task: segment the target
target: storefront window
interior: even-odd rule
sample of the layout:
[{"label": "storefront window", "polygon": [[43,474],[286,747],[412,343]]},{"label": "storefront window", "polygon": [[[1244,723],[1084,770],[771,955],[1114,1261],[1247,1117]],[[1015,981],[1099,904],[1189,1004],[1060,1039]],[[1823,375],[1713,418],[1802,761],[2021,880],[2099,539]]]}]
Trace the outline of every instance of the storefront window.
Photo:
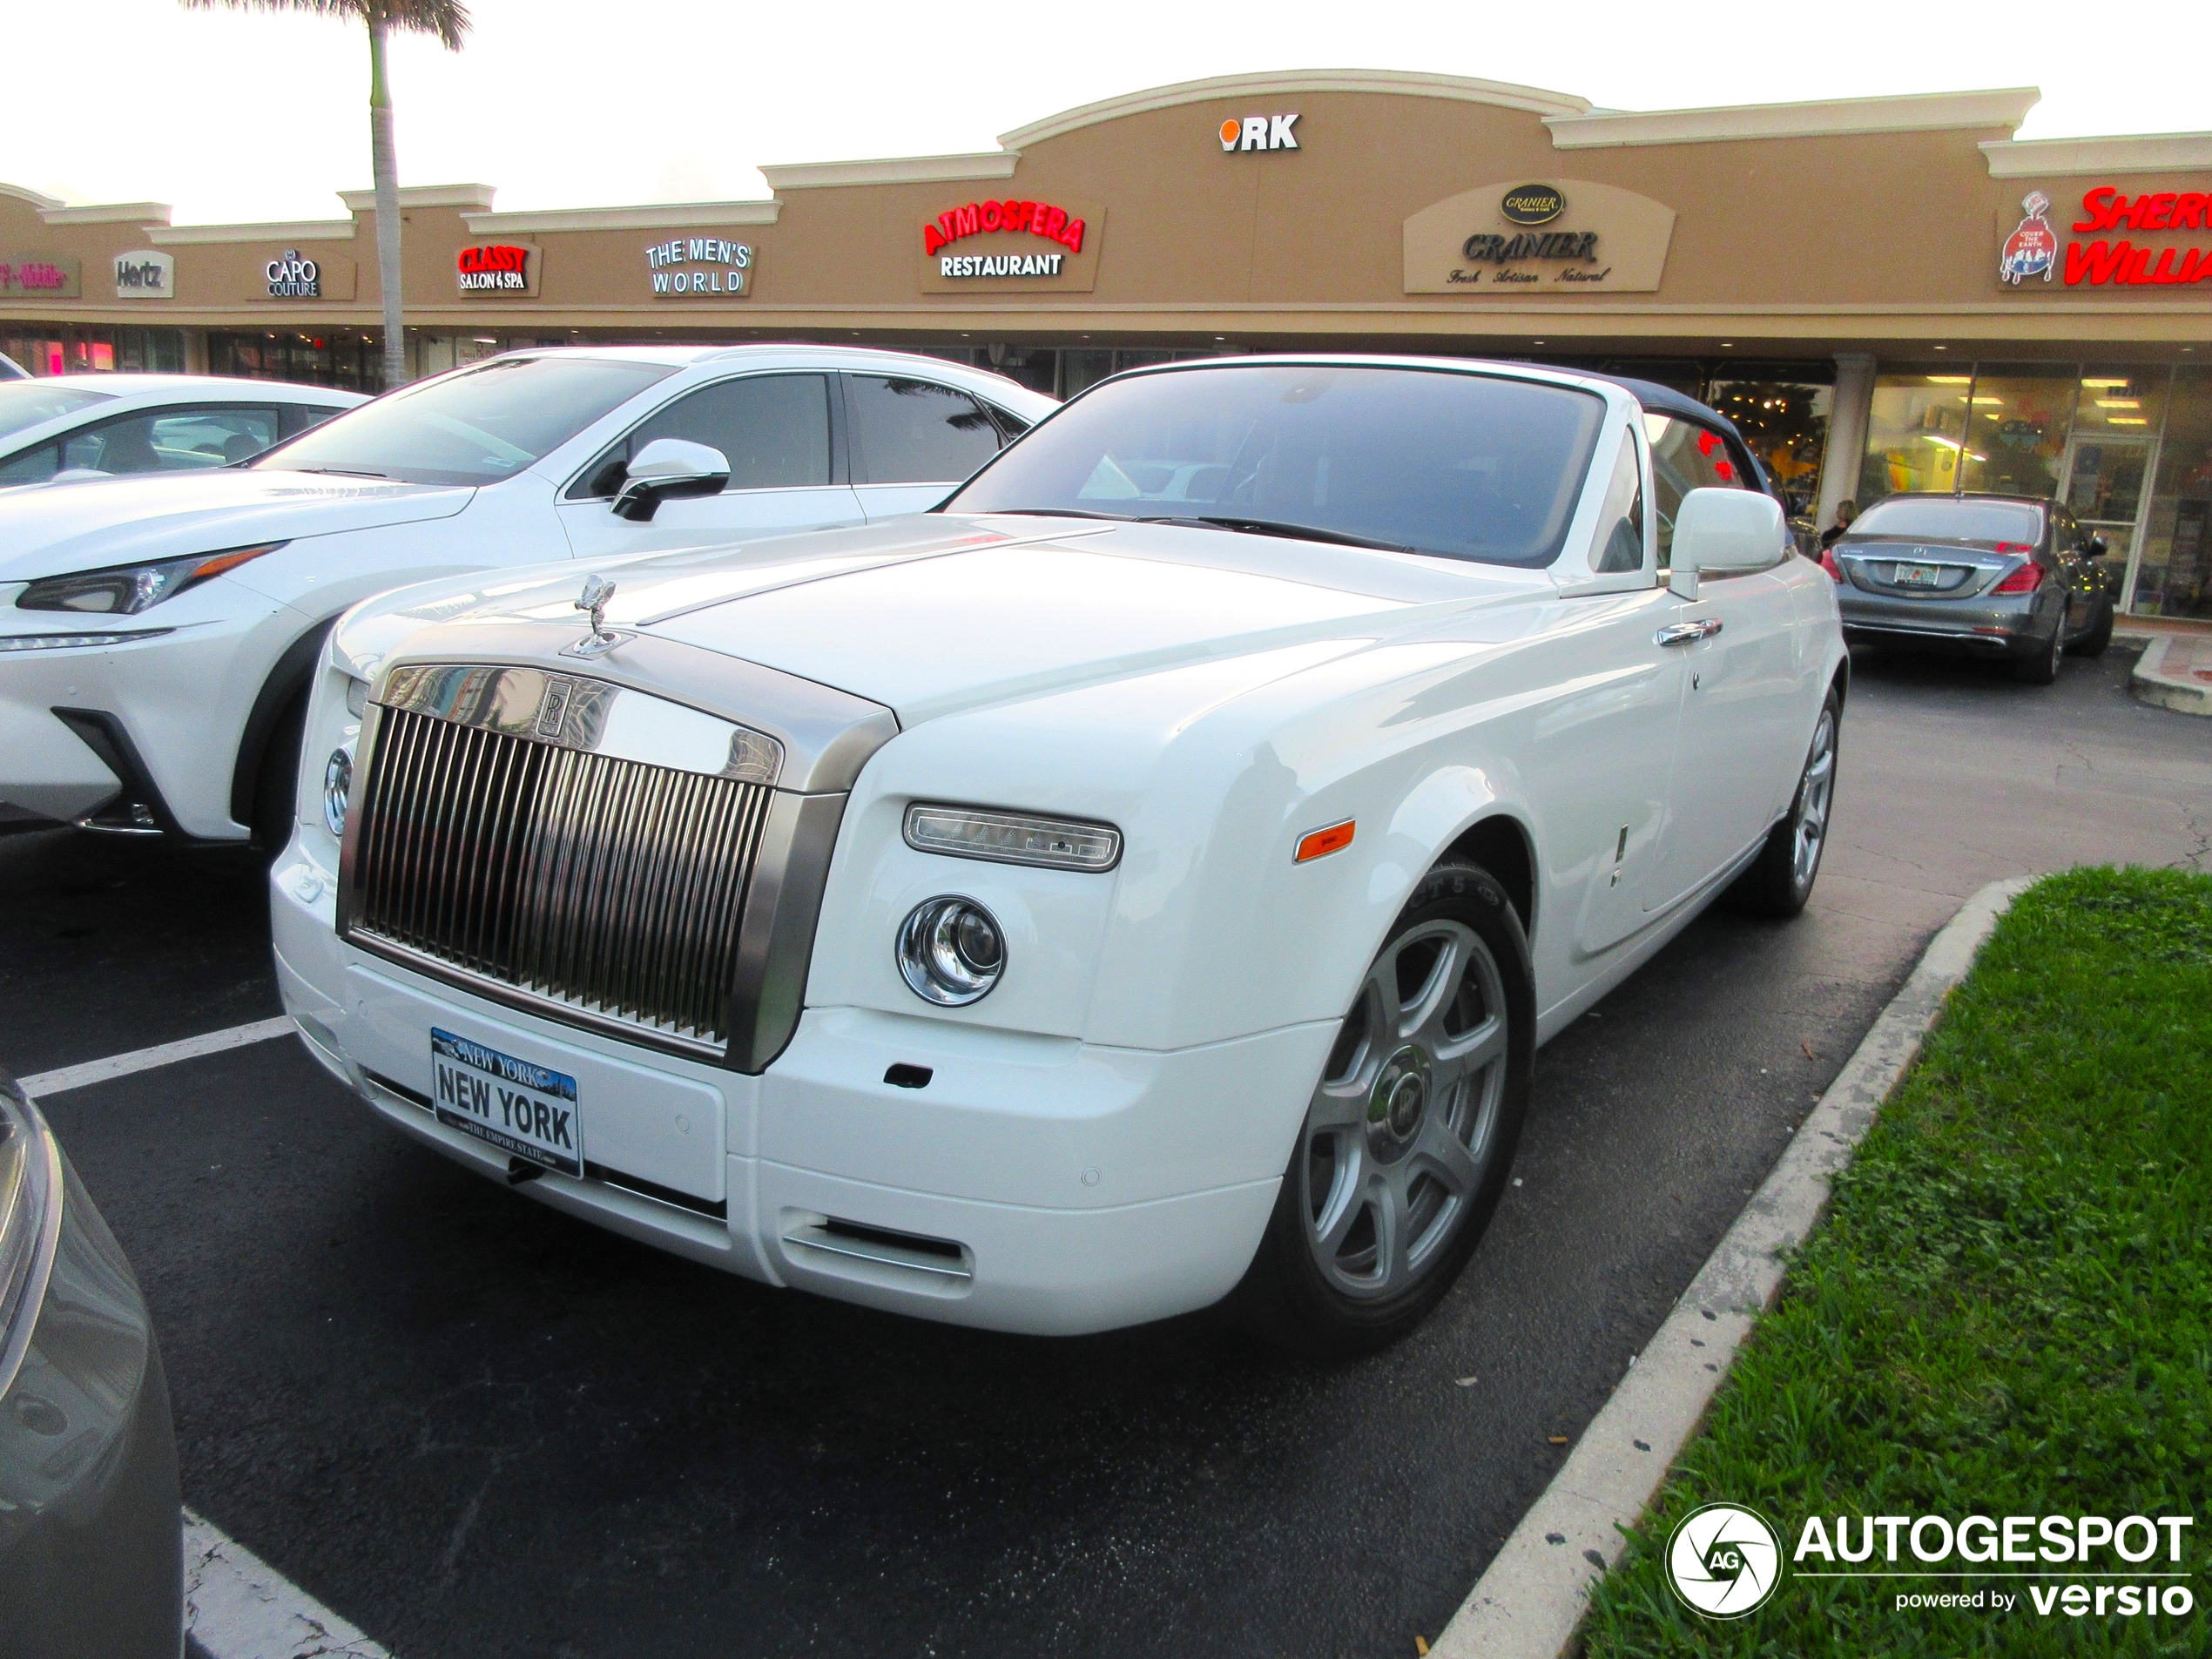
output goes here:
[{"label": "storefront window", "polygon": [[2157,460],[2155,495],[2141,553],[2134,575],[2131,610],[2139,614],[2212,619],[2212,370],[2177,371],[2173,380]]},{"label": "storefront window", "polygon": [[1703,400],[1733,422],[1784,493],[1791,518],[1810,518],[1817,507],[1821,469],[1833,398],[1833,386],[1789,380],[1746,380],[1712,381]]},{"label": "storefront window", "polygon": [[1889,494],[1955,490],[1959,486],[1959,467],[1972,374],[1947,371],[1883,374],[1877,378],[1868,421],[1865,455],[1856,500],[1861,509]]},{"label": "storefront window", "polygon": [[319,334],[266,331],[250,334],[210,333],[207,344],[209,373],[332,387],[374,395],[384,389],[380,331],[346,328]]},{"label": "storefront window", "polygon": [[41,326],[13,323],[0,325],[0,351],[34,375],[116,372],[183,372],[185,366],[184,334],[182,329],[147,327],[81,328],[72,325]]},{"label": "storefront window", "polygon": [[2047,369],[2014,369],[1985,364],[1978,366],[1972,385],[1973,403],[1965,445],[1963,487],[1966,490],[2039,496],[2057,496],[2075,395],[2075,377],[2069,364],[2065,373],[2054,374]]}]

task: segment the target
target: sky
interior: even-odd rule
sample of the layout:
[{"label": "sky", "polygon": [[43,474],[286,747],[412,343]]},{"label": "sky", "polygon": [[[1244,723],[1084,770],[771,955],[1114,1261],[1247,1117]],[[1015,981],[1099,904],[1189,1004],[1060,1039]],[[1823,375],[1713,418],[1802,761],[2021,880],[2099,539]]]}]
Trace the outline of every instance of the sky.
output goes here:
[{"label": "sky", "polygon": [[[759,165],[994,149],[997,134],[1062,110],[1148,86],[1231,73],[1317,67],[1425,70],[1575,92],[1608,108],[1656,109],[2015,86],[2040,86],[2044,96],[2019,137],[2212,130],[2206,71],[2212,11],[2202,0],[2019,0],[1908,9],[1885,0],[1735,6],[1683,3],[1298,3],[1294,0],[1087,0],[1087,3],[757,3],[696,0],[616,6],[577,0],[470,0],[475,26],[462,52],[407,38],[392,53],[401,183],[489,183],[503,210],[765,196]],[[51,0],[10,7],[7,118],[0,124],[0,180],[77,203],[165,200],[179,223],[338,217],[335,191],[369,185],[365,31],[336,20],[185,9],[175,0]]]}]

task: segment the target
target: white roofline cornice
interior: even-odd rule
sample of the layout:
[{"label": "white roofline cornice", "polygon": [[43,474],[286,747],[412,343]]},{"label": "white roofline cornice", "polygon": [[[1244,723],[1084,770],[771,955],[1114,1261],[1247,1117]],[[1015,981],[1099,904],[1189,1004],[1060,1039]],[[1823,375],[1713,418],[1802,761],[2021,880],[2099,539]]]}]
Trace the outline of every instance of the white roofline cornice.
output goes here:
[{"label": "white roofline cornice", "polygon": [[156,247],[194,245],[320,242],[353,240],[356,234],[355,221],[350,218],[345,219],[219,225],[150,226],[146,234]]},{"label": "white roofline cornice", "polygon": [[2212,132],[2030,140],[1990,140],[1979,144],[1993,178],[2005,179],[2039,176],[2212,170]]},{"label": "white roofline cornice", "polygon": [[[477,182],[435,185],[402,187],[397,192],[401,207],[459,207],[466,210],[488,211],[492,207],[496,193],[496,187]],[[340,200],[354,213],[374,212],[375,206],[375,191],[372,188],[339,192]]]},{"label": "white roofline cornice", "polygon": [[24,202],[44,212],[64,208],[64,203],[58,199],[51,198],[27,187],[0,183],[0,196],[10,197]]},{"label": "white roofline cornice", "polygon": [[1651,111],[1602,112],[1548,116],[1543,120],[1559,150],[1997,127],[2015,129],[2040,98],[2039,88],[2016,88],[1975,91]]},{"label": "white roofline cornice", "polygon": [[1125,94],[1051,116],[998,137],[1002,148],[1015,152],[1079,129],[1127,116],[1213,99],[1293,97],[1310,92],[1364,92],[1429,97],[1489,105],[1548,116],[1575,116],[1591,110],[1588,100],[1569,94],[1480,79],[1390,70],[1317,69],[1211,78]]},{"label": "white roofline cornice", "polygon": [[173,212],[169,204],[142,202],[138,203],[98,205],[71,207],[59,206],[40,209],[40,217],[48,226],[65,226],[110,223],[129,223],[145,226],[167,226]]},{"label": "white roofline cornice", "polygon": [[952,155],[765,165],[759,168],[772,191],[779,194],[789,190],[844,186],[993,179],[1012,177],[1020,155],[1017,151]]},{"label": "white roofline cornice", "polygon": [[472,233],[522,235],[537,233],[629,230],[690,229],[717,226],[762,226],[776,224],[782,205],[776,201],[751,200],[663,204],[627,206],[462,214],[463,223]]}]

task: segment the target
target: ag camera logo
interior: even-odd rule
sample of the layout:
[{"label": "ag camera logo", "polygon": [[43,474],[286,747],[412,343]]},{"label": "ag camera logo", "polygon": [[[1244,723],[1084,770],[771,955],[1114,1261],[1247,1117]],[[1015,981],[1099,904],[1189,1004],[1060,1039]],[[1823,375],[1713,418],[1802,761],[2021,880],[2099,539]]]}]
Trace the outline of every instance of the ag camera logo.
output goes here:
[{"label": "ag camera logo", "polygon": [[1760,1514],[1747,1507],[1725,1501],[1704,1505],[1681,1520],[1670,1538],[1665,1559],[1665,1575],[1676,1596],[1693,1611],[1712,1619],[1736,1619],[1754,1612],[1770,1598],[1780,1583],[1782,1551],[1777,1533]]}]

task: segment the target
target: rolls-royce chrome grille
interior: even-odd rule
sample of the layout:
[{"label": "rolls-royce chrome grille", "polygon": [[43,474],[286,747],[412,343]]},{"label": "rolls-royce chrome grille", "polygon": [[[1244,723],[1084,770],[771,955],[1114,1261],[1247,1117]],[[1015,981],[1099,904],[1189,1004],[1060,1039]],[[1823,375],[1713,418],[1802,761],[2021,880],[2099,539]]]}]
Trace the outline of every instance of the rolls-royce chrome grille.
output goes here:
[{"label": "rolls-royce chrome grille", "polygon": [[469,671],[474,678],[387,686],[354,827],[347,935],[562,1012],[719,1054],[726,1045],[746,891],[773,799],[774,741],[748,732],[734,745],[725,725],[717,735],[721,775],[571,745],[576,710],[613,689],[536,671]]}]

